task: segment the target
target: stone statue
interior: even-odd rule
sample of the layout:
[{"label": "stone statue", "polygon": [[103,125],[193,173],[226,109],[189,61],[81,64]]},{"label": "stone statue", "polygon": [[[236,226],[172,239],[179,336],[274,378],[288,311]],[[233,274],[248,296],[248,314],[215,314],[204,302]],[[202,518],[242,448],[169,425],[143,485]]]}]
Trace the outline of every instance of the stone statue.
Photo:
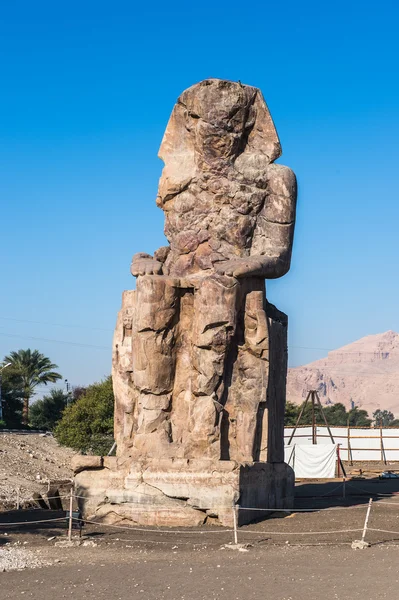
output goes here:
[{"label": "stone statue", "polygon": [[[274,162],[281,154],[281,146],[271,116],[260,91],[253,87],[229,81],[208,79],[191,87],[180,96],[172,112],[158,155],[165,162],[156,203],[165,212],[165,234],[170,246],[159,248],[152,256],[141,253],[133,257],[131,272],[137,278],[136,290],[124,292],[113,343],[113,376],[115,396],[115,435],[118,465],[129,465],[131,482],[133,471],[149,472],[149,465],[154,467],[152,486],[161,466],[166,480],[177,464],[182,477],[196,464],[196,473],[212,472],[259,461],[284,465],[283,431],[287,358],[286,339],[287,317],[266,301],[265,279],[279,278],[289,271],[295,222],[296,178],[290,169]],[[168,497],[189,498],[189,492],[163,490]],[[191,505],[205,503],[209,514],[218,513],[198,495]],[[230,499],[242,495],[242,475]],[[281,477],[292,481],[292,476],[283,469]]]},{"label": "stone statue", "polygon": [[160,182],[157,203],[165,212],[165,233],[170,245],[157,250],[154,255],[138,254],[133,257],[131,272],[137,278],[136,291],[125,293],[114,342],[114,379],[117,417],[115,431],[119,452],[134,456],[207,457],[251,461],[258,459],[263,439],[267,439],[267,413],[261,405],[266,402],[269,370],[269,338],[264,279],[281,277],[289,270],[294,227],[296,196],[296,177],[289,168],[274,163],[282,151],[270,114],[259,90],[233,82],[211,79],[193,86],[182,94],[175,105],[160,148],[160,156],[165,164]]}]

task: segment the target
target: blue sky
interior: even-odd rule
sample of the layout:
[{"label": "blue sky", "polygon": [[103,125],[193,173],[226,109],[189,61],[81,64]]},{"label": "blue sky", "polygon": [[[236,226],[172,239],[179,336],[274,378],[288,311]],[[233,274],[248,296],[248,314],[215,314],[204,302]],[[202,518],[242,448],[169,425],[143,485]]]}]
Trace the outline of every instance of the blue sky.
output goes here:
[{"label": "blue sky", "polygon": [[1,237],[0,356],[16,348],[36,347],[58,364],[63,375],[74,385],[90,383],[110,373],[112,331],[123,290],[134,286],[129,271],[130,257],[137,251],[152,252],[163,243],[163,213],[154,204],[162,164],[156,155],[175,98],[188,86],[209,76],[242,81],[262,89],[274,119],[284,148],[280,162],[294,168],[299,182],[298,216],[292,267],[286,278],[268,283],[268,299],[289,314],[290,365],[304,364],[327,354],[324,348],[335,348],[364,336],[390,329],[399,331],[398,220],[399,97],[397,27],[399,12],[398,3],[289,1],[282,3],[255,0],[250,4],[233,1],[191,3],[175,2],[32,2],[16,0],[0,8],[0,68],[2,87],[0,98],[0,159]]}]

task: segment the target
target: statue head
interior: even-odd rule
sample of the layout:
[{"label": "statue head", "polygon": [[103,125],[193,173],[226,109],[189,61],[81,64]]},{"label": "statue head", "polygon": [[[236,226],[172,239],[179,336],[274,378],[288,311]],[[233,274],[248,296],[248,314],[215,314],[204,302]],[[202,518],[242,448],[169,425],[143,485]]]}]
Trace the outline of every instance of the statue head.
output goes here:
[{"label": "statue head", "polygon": [[195,148],[197,152],[217,158],[233,157],[245,150],[247,144],[255,146],[258,151],[269,154],[270,163],[281,155],[281,150],[278,137],[268,109],[260,91],[254,87],[231,81],[216,79],[207,79],[185,90],[178,99],[173,111],[162,142],[159,155],[166,162],[167,156],[176,144],[171,143],[170,136],[179,138],[178,148],[185,144],[188,149]]},{"label": "statue head", "polygon": [[185,188],[194,177],[201,177],[202,171],[218,172],[233,165],[238,157],[242,159],[244,155],[256,155],[262,157],[262,164],[269,164],[281,156],[281,146],[270,113],[261,93],[257,88],[236,82],[217,79],[207,79],[188,88],[178,99],[173,110],[160,147],[159,156],[166,164],[161,178],[158,203],[162,206],[163,202]]},{"label": "statue head", "polygon": [[178,102],[183,108],[184,118],[187,131],[192,135],[198,152],[206,159],[228,159],[236,156],[245,145],[246,140],[254,125],[255,119],[255,111],[253,105],[257,90],[249,86],[243,86],[234,82],[221,80],[209,79],[191,87],[181,95]]}]

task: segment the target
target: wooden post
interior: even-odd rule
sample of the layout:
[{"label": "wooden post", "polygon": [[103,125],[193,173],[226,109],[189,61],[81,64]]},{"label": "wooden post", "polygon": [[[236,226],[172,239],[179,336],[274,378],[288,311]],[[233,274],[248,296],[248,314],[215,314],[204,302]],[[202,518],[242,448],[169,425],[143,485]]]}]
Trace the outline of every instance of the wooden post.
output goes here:
[{"label": "wooden post", "polygon": [[367,530],[368,522],[371,510],[372,503],[373,501],[371,497],[369,500],[368,507],[365,520],[364,526],[362,534],[362,539],[363,543],[365,541],[365,537]]},{"label": "wooden post", "polygon": [[69,512],[69,517],[68,536],[68,541],[71,541],[72,539],[72,522],[73,516],[72,518],[73,504],[73,488],[71,487],[70,495]]},{"label": "wooden post", "polygon": [[347,449],[348,457],[348,461],[350,461],[350,465],[353,466],[353,460],[351,447],[350,440],[350,430],[349,419],[348,417],[347,432],[347,445],[348,451]]},{"label": "wooden post", "polygon": [[313,445],[317,444],[316,432],[315,423],[315,392],[313,391],[311,392],[312,408],[312,443]]},{"label": "wooden post", "polygon": [[113,452],[116,447],[117,444],[115,440],[110,450],[107,455],[107,456],[111,456]]},{"label": "wooden post", "polygon": [[[331,439],[332,443],[335,444],[335,440],[334,439],[330,428],[324,413],[322,405],[318,395],[317,391],[315,391],[316,398],[325,424]],[[339,461],[342,471],[343,475],[346,476],[346,472],[342,461],[339,457]]]},{"label": "wooden post", "polygon": [[382,428],[382,424],[380,424],[380,440],[381,458],[381,462],[384,462],[384,464],[387,464],[384,448],[383,437]]},{"label": "wooden post", "polygon": [[237,524],[237,510],[235,505],[233,503],[233,509],[232,507],[233,513],[233,519],[234,537],[234,544],[237,545],[238,543]]}]

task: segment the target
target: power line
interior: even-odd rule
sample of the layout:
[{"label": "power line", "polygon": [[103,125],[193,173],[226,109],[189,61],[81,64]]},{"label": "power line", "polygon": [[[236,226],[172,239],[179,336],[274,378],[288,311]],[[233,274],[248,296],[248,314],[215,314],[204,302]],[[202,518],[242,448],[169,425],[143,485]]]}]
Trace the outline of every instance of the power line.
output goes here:
[{"label": "power line", "polygon": [[[37,341],[41,341],[66,345],[70,345],[80,347],[84,347],[111,351],[111,347],[69,341],[30,336],[0,332],[0,336],[22,339],[27,339]],[[323,367],[303,365],[298,367],[289,367],[292,369],[299,369],[304,368],[310,371],[327,371],[327,375],[330,373],[337,373],[341,375],[362,377],[367,376],[375,376],[377,375],[386,376],[393,371],[390,371],[365,373],[353,372],[348,372],[344,370],[331,369],[327,366],[321,366]]]},{"label": "power line", "polygon": [[[112,333],[114,330],[106,328],[91,327],[83,325],[53,323],[34,320],[30,320],[8,317],[0,316],[0,319],[3,320],[24,323],[37,324],[49,326],[61,327],[68,328],[85,329],[95,331],[100,331],[105,332]],[[289,348],[309,350],[320,350],[330,352],[337,352],[340,350],[335,348],[319,347],[313,347],[289,344],[288,346]],[[357,350],[359,351],[350,351],[352,352],[343,351],[342,354],[359,354],[366,353],[373,354],[373,352],[367,351]],[[53,341],[59,341],[58,339]]]},{"label": "power line", "polygon": [[[13,322],[36,324],[50,326],[59,327],[80,329],[84,329],[96,331],[101,331],[111,333],[113,330],[106,328],[90,327],[88,326],[69,324],[53,323],[34,320],[30,320],[11,317],[0,316],[0,319]],[[292,348],[310,350],[315,350],[330,351],[335,349],[330,348],[318,347],[308,347],[296,345],[288,345],[288,347]]]},{"label": "power line", "polygon": [[288,345],[289,348],[301,349],[310,350],[316,350],[329,351],[333,351],[335,350],[331,348],[313,347],[308,347],[296,345]]},{"label": "power line", "polygon": [[[68,345],[106,350],[110,350],[110,347],[84,343],[69,341],[17,334],[6,333],[0,332],[2,336],[39,341],[43,341],[53,343],[58,343]],[[84,326],[69,324],[52,323],[33,320],[20,319],[0,316],[0,319],[10,321],[24,323],[37,324],[60,327],[82,329],[111,333],[112,329],[103,328],[99,328]],[[339,349],[320,347],[312,347],[288,344],[288,348],[294,349],[313,350],[318,350],[330,352],[335,352],[339,353]],[[377,353],[370,351],[364,351],[360,350],[351,352],[343,351],[340,353],[341,355],[364,354],[368,354],[372,355]],[[320,369],[320,367],[308,367],[304,365],[302,366],[311,369]],[[375,374],[387,374],[384,372],[379,373],[372,373]],[[332,370],[327,367],[321,367],[324,369]],[[292,368],[302,368],[300,367],[289,367]],[[361,375],[369,375],[365,373]]]},{"label": "power line", "polygon": [[95,345],[69,341],[53,339],[23,335],[6,333],[0,332],[1,337],[2,336],[23,339],[27,339],[37,341],[43,341],[53,343],[58,343],[67,345],[71,345],[81,347],[85,347],[105,350],[110,351],[112,348],[104,346],[99,346]]},{"label": "power line", "polygon": [[7,317],[0,316],[0,319],[3,320],[24,323],[38,324],[50,326],[70,328],[85,329],[96,331],[110,332],[113,330],[104,328],[92,327],[82,325],[66,324],[54,323],[31,320],[22,319]]}]

